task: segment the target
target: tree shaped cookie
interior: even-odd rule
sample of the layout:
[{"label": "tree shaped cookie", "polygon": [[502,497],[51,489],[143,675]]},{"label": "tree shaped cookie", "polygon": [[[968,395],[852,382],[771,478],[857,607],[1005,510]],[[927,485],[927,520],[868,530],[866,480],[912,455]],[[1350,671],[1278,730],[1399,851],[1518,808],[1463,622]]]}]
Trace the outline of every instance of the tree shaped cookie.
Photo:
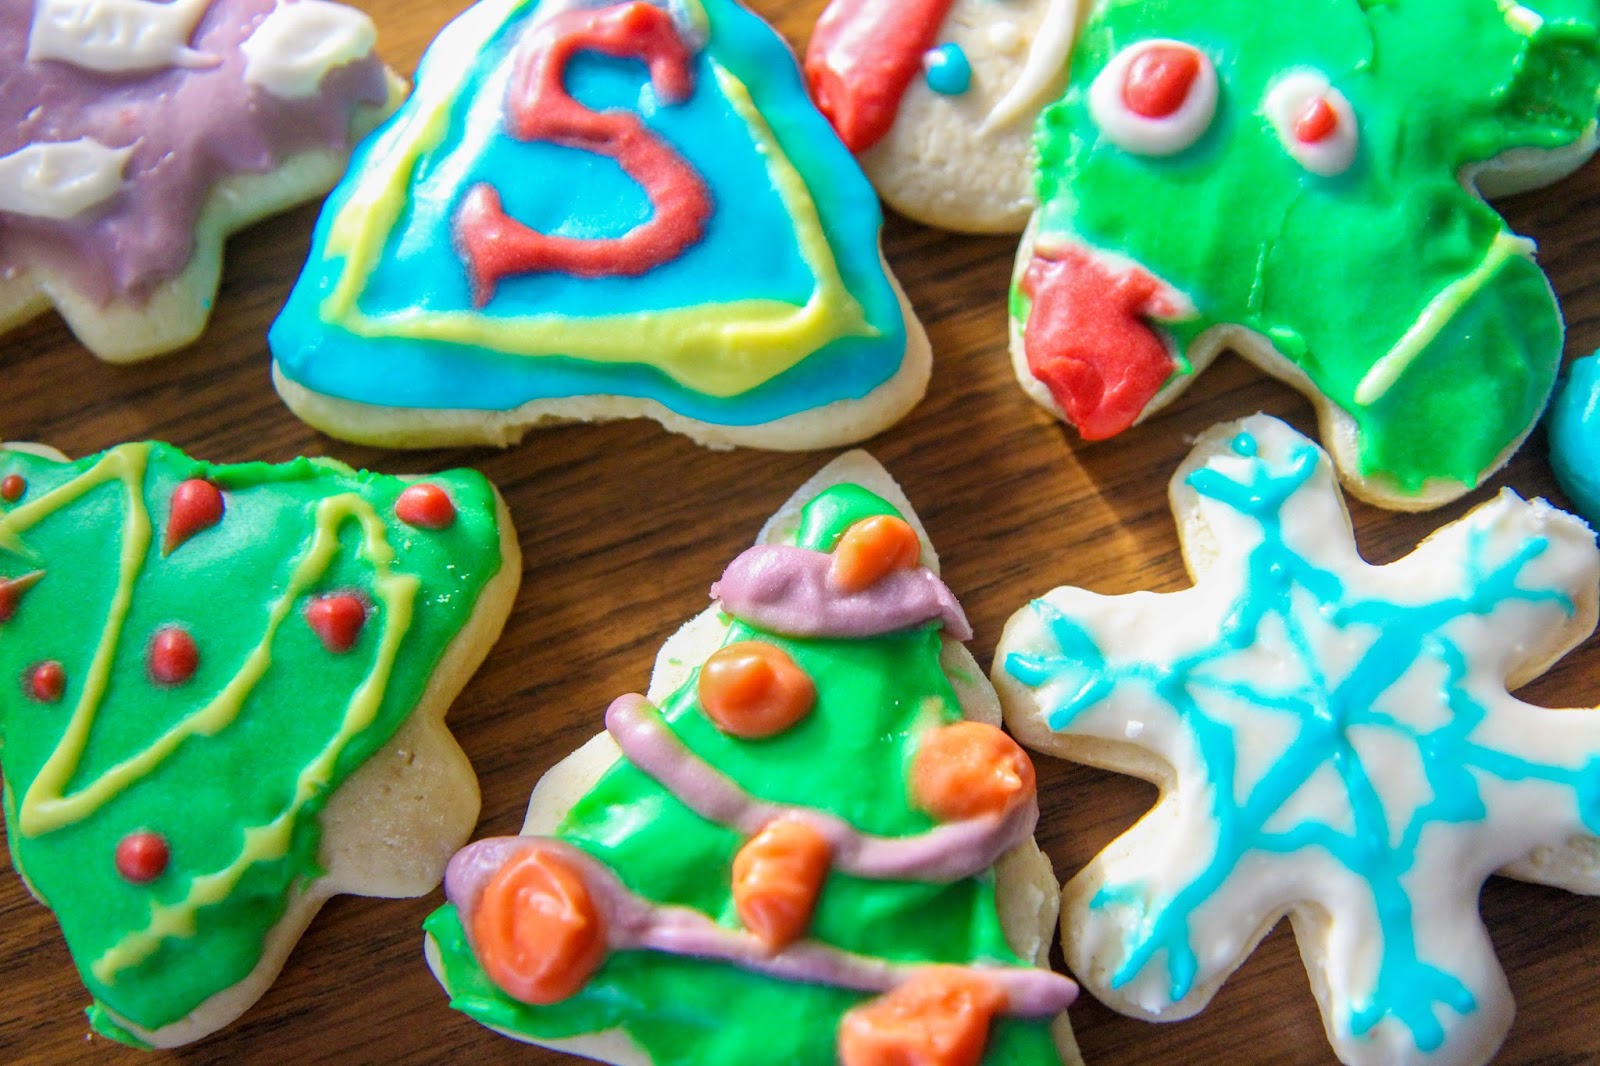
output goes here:
[{"label": "tree shaped cookie", "polygon": [[619,1063],[690,1064],[1044,1063],[1078,1059],[1063,1011],[1077,993],[1072,981],[1043,969],[1054,911],[1053,877],[1031,836],[1037,813],[1032,764],[998,726],[998,705],[961,641],[970,631],[903,496],[876,462],[851,452],[806,484],[711,590],[717,602],[662,647],[648,696],[620,696],[606,712],[606,730],[546,775],[532,795],[523,835],[476,842],[452,859],[445,883],[450,902],[427,922],[429,961],[458,1009],[512,1037]]},{"label": "tree shaped cookie", "polygon": [[232,1020],[265,991],[322,902],[337,893],[408,897],[430,891],[475,822],[479,802],[471,767],[443,725],[444,712],[499,633],[521,574],[515,536],[498,493],[474,471],[451,471],[417,482],[352,470],[329,459],[229,466],[198,463],[165,444],[141,442],[75,462],[38,450],[0,449],[0,678],[0,763],[5,779],[5,815],[12,860],[32,893],[54,911],[94,1005],[89,1013],[96,1030],[129,1043],[170,1046],[198,1038]]},{"label": "tree shaped cookie", "polygon": [[0,12],[0,234],[0,332],[55,307],[83,343],[105,359],[128,362],[186,345],[202,331],[216,293],[223,241],[233,230],[320,194],[334,184],[355,141],[391,109],[403,88],[372,51],[376,34],[369,17],[353,8],[321,0],[14,0]]},{"label": "tree shaped cookie", "polygon": [[644,416],[710,445],[809,448],[862,439],[897,420],[921,397],[930,368],[927,341],[881,258],[877,200],[855,163],[807,98],[793,57],[775,32],[733,0],[626,0],[578,5],[550,0],[482,0],[445,29],[423,58],[416,94],[384,129],[365,144],[325,208],[306,269],[270,335],[279,392],[299,417],[336,436],[395,447],[458,442],[510,443],[541,422]]},{"label": "tree shaped cookie", "polygon": [[1528,188],[1564,175],[1592,152],[1600,65],[1600,11],[1588,0],[1508,5],[1486,0],[1398,0],[1394,3],[1328,2],[1295,18],[1260,19],[1259,6],[1243,2],[1163,4],[1105,0],[1094,7],[1079,37],[1067,90],[1041,117],[1038,139],[1040,205],[1019,253],[1012,304],[1013,362],[1028,393],[1095,440],[1117,434],[1175,397],[1223,349],[1235,350],[1313,399],[1335,464],[1351,491],[1378,505],[1418,510],[1459,496],[1497,469],[1523,440],[1548,399],[1561,356],[1563,320],[1531,250],[1476,193]]},{"label": "tree shaped cookie", "polygon": [[1579,519],[1507,491],[1432,536],[1406,559],[1374,568],[1358,556],[1328,456],[1283,423],[1261,415],[1208,432],[1173,479],[1171,494],[1194,587],[1184,592],[1106,597],[1070,587],[1053,590],[1011,618],[997,650],[994,675],[1010,727],[1031,747],[1148,778],[1162,789],[1157,806],[1063,889],[1063,939],[1068,964],[1097,997],[1122,1012],[1156,1020],[1195,1014],[1282,915],[1290,916],[1334,1050],[1345,1063],[1482,1063],[1493,1054],[1508,1030],[1514,1005],[1476,907],[1483,880],[1497,871],[1586,893],[1600,892],[1593,863],[1580,860],[1600,829],[1600,711],[1531,707],[1506,693],[1538,675],[1594,629],[1600,562],[1592,534]]}]

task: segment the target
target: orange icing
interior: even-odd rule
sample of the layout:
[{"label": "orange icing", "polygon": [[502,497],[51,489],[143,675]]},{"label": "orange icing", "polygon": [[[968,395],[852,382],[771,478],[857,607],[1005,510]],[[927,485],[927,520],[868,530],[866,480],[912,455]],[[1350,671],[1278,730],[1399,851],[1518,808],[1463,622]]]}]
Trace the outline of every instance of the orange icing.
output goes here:
[{"label": "orange icing", "polygon": [[838,1032],[839,1061],[844,1066],[976,1066],[982,1058],[992,1017],[1005,1006],[1004,992],[980,976],[960,967],[938,966],[926,968],[904,984],[845,1013]]},{"label": "orange icing", "polygon": [[473,944],[487,975],[508,994],[530,1004],[551,1004],[567,998],[580,990],[604,960],[607,946],[604,922],[579,872],[557,855],[531,848],[506,863],[486,884],[471,924]]},{"label": "orange icing", "polygon": [[816,703],[816,684],[781,648],[759,641],[742,641],[720,648],[702,666],[698,681],[698,697],[708,717],[724,732],[745,739],[761,738],[783,732],[808,715]]},{"label": "orange icing", "polygon": [[733,898],[742,923],[774,953],[800,938],[808,929],[813,911],[830,866],[831,846],[821,833],[803,820],[784,818],[769,823],[740,849],[734,860],[732,870]]},{"label": "orange icing", "polygon": [[981,722],[963,721],[932,730],[924,737],[913,760],[910,779],[913,804],[943,821],[952,821],[1005,812],[1035,791],[1035,772],[1028,757],[1015,742],[998,728]]},{"label": "orange icing", "polygon": [[877,515],[854,523],[843,534],[835,547],[830,572],[830,580],[835,587],[846,593],[861,591],[871,586],[891,572],[915,568],[920,563],[921,543],[914,529],[903,519],[887,515]]}]

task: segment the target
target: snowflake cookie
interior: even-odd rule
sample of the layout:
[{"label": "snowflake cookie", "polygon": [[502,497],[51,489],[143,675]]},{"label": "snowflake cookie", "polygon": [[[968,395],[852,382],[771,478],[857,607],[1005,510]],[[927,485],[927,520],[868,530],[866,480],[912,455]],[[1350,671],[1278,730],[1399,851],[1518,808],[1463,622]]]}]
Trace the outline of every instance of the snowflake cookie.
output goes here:
[{"label": "snowflake cookie", "polygon": [[1440,530],[1407,558],[1379,568],[1360,559],[1328,455],[1285,424],[1261,415],[1211,430],[1174,477],[1170,492],[1195,587],[1178,593],[1101,596],[1074,587],[1053,590],[1012,617],[998,647],[994,675],[1011,730],[1032,747],[1144,777],[1162,788],[1156,807],[1077,875],[1062,892],[1066,961],[1093,994],[1125,1014],[1171,1020],[1197,1013],[1282,915],[1292,922],[1333,1047],[1345,1063],[1482,1063],[1496,1051],[1515,1009],[1476,906],[1483,881],[1496,871],[1585,893],[1600,893],[1600,877],[1579,855],[1600,829],[1600,713],[1532,707],[1508,695],[1589,635],[1595,626],[1600,553],[1581,520],[1508,491]]}]

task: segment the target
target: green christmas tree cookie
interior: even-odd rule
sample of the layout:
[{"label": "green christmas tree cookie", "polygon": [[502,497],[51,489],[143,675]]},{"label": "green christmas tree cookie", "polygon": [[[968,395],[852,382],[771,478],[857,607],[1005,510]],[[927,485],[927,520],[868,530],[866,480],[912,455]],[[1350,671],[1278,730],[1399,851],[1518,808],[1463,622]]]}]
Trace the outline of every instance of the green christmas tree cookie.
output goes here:
[{"label": "green christmas tree cookie", "polygon": [[196,1039],[231,1021],[266,990],[321,903],[338,892],[404,897],[429,891],[475,822],[479,799],[470,766],[442,723],[445,710],[499,633],[519,581],[519,552],[504,505],[485,478],[457,470],[416,482],[352,470],[331,460],[222,466],[193,461],[169,445],[137,442],[75,462],[41,448],[0,448],[0,678],[0,753],[8,839],[14,865],[34,895],[54,911],[94,1004],[89,1013],[96,1030],[129,1043],[167,1047]]},{"label": "green christmas tree cookie", "polygon": [[687,1064],[1050,1063],[1078,1058],[1064,1010],[1077,993],[1072,981],[1042,968],[1051,939],[1053,874],[1031,837],[1038,811],[1028,757],[1000,731],[994,693],[960,642],[971,633],[898,486],[864,453],[850,453],[826,468],[799,492],[712,589],[717,603],[680,630],[660,652],[648,696],[622,696],[607,710],[605,731],[545,776],[533,793],[522,836],[477,841],[450,861],[446,904],[426,922],[428,958],[456,1008],[508,1036],[619,1063]]}]

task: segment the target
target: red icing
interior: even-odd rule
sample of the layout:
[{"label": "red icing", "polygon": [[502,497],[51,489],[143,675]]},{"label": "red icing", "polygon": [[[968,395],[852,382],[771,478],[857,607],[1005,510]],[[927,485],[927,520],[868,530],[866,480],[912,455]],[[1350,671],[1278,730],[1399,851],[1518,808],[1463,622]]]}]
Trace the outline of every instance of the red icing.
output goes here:
[{"label": "red icing", "polygon": [[1177,310],[1163,293],[1163,284],[1138,266],[1114,268],[1080,246],[1068,245],[1047,254],[1037,250],[1023,276],[1022,289],[1032,302],[1024,329],[1024,347],[1030,373],[1050,390],[1051,396],[1086,440],[1104,439],[1125,430],[1137,420],[1171,375],[1176,363],[1160,336],[1145,320],[1150,317],[1176,317]]},{"label": "red icing", "polygon": [[675,258],[700,239],[712,210],[709,190],[690,164],[645,126],[636,114],[622,111],[593,112],[572,98],[562,84],[566,65],[578,52],[589,51],[646,62],[656,91],[665,103],[683,102],[693,91],[692,57],[665,10],[637,0],[608,7],[564,12],[538,24],[521,51],[508,93],[511,133],[525,141],[545,141],[614,158],[624,171],[648,193],[653,217],[618,238],[587,239],[556,236],[533,230],[505,214],[497,188],[484,182],[469,189],[456,216],[456,235],[470,271],[476,302],[486,304],[502,277],[541,271],[558,271],[582,277],[636,276]]},{"label": "red icing", "polygon": [[14,615],[24,593],[43,576],[43,571],[36,571],[16,578],[0,579],[0,624],[9,621]]},{"label": "red icing", "polygon": [[27,487],[26,480],[20,475],[14,473],[5,476],[0,482],[0,498],[7,502],[14,502],[21,498],[25,492]]},{"label": "red icing", "polygon": [[155,880],[166,870],[170,857],[169,845],[162,835],[149,831],[139,831],[128,834],[120,840],[115,850],[115,863],[118,873],[127,881],[137,884],[145,884]]},{"label": "red icing", "polygon": [[1315,144],[1327,138],[1335,132],[1339,121],[1338,114],[1326,98],[1319,96],[1309,100],[1295,120],[1293,127],[1293,136],[1300,142],[1306,144]]},{"label": "red icing", "polygon": [[25,675],[24,688],[27,695],[38,702],[51,703],[59,701],[64,693],[66,679],[64,669],[60,662],[52,660],[37,664]]},{"label": "red icing", "polygon": [[194,535],[217,524],[224,515],[224,501],[221,493],[213,484],[201,479],[189,479],[179,484],[173,491],[170,503],[168,525],[163,548],[164,553],[170,553]]},{"label": "red icing", "polygon": [[805,56],[805,73],[817,105],[852,152],[862,152],[878,142],[892,126],[902,96],[921,70],[923,54],[932,46],[954,0],[834,0],[819,18]]},{"label": "red icing", "polygon": [[400,495],[395,506],[395,513],[400,520],[411,526],[432,530],[443,530],[454,523],[457,513],[451,498],[441,487],[431,483],[418,483],[407,487]]},{"label": "red icing", "polygon": [[1133,59],[1127,68],[1122,89],[1122,101],[1133,112],[1147,119],[1168,118],[1182,107],[1201,71],[1201,57],[1193,48],[1174,44],[1156,44],[1146,48]]},{"label": "red icing", "polygon": [[305,615],[308,624],[329,651],[337,653],[347,652],[354,646],[365,623],[367,610],[365,602],[359,597],[350,593],[336,593],[319,597],[306,606]]},{"label": "red icing", "polygon": [[191,634],[182,627],[174,625],[162,628],[156,634],[149,647],[147,667],[150,677],[160,685],[177,685],[188,681],[197,669],[199,661],[198,648]]}]

